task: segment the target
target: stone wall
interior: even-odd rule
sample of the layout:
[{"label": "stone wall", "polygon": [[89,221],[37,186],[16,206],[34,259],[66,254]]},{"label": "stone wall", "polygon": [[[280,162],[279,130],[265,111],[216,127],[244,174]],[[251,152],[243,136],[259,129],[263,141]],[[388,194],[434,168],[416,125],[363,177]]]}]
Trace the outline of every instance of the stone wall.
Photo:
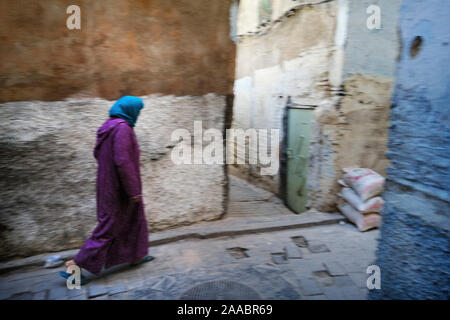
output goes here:
[{"label": "stone wall", "polygon": [[230,37],[230,12],[231,0],[132,0],[78,1],[81,11],[81,30],[70,30],[66,27],[67,7],[75,3],[68,0],[50,0],[44,2],[19,0],[0,2],[0,99],[3,118],[0,128],[0,201],[0,259],[24,256],[79,247],[96,225],[95,186],[96,164],[92,154],[96,130],[107,117],[107,112],[116,99],[124,95],[144,96],[146,107],[141,115],[136,131],[142,150],[141,161],[145,205],[150,232],[221,217],[225,211],[227,192],[226,166],[220,165],[174,165],[170,158],[172,131],[179,128],[192,129],[195,120],[202,120],[205,127],[224,130],[224,125],[229,126],[232,104],[235,46]]},{"label": "stone wall", "polygon": [[[77,248],[88,238],[96,223],[95,181],[96,177],[96,162],[92,154],[98,128],[107,117],[107,113],[113,102],[100,99],[71,99],[57,102],[13,102],[0,104],[3,119],[0,128],[0,187],[1,191],[0,212],[0,259],[30,255],[45,252]],[[175,165],[169,155],[175,143],[170,140],[172,131],[178,128],[185,128],[193,132],[194,120],[202,120],[205,128],[223,129],[227,97],[209,94],[201,97],[187,96],[183,97],[152,95],[143,97],[145,105],[135,129],[141,149],[141,171],[143,183],[143,195],[150,232],[163,229],[221,217],[225,209],[227,179],[223,165]]]},{"label": "stone wall", "polygon": [[[75,2],[70,0],[56,0],[38,1],[19,0],[0,2],[0,38],[2,42],[0,49],[0,102],[31,100],[57,101],[70,97],[100,97],[113,100],[127,94],[140,96],[155,93],[181,95],[201,95],[209,93],[231,94],[234,75],[234,63],[235,47],[229,36],[229,12],[231,0],[104,0],[100,1],[80,0]],[[66,26],[66,7],[75,3],[81,7],[81,30],[69,30]]]},{"label": "stone wall", "polygon": [[449,130],[450,106],[450,70],[444,67],[450,64],[450,37],[448,32],[450,25],[447,14],[450,9],[450,3],[434,0],[425,2],[417,0],[403,1],[400,13],[401,52],[397,67],[397,73],[390,117],[388,156],[392,164],[387,170],[388,178],[383,196],[387,202],[384,211],[376,263],[381,269],[381,289],[371,291],[370,299],[450,299],[450,238],[450,191],[448,182],[450,181],[450,135]]},{"label": "stone wall", "polygon": [[[372,168],[383,175],[389,162],[385,157],[391,89],[398,44],[396,17],[400,1],[359,1],[347,0],[325,1],[272,1],[272,21],[255,27],[254,19],[240,23],[241,31],[237,48],[234,113],[233,126],[245,128],[282,128],[282,118],[289,96],[294,104],[315,106],[308,173],[308,183],[309,207],[327,211],[335,211],[336,195],[339,188],[337,181],[340,177],[342,168],[353,165]],[[230,171],[278,194],[280,188],[280,177],[259,176],[254,166],[234,166]],[[379,4],[382,12],[381,29],[369,30],[366,25],[367,18],[366,9],[370,4]],[[383,55],[375,54],[380,45],[384,50]]]},{"label": "stone wall", "polygon": [[[323,3],[312,6],[290,5],[276,1],[272,1],[272,20],[268,23],[255,28],[255,20],[244,20],[251,15],[242,11],[255,10],[254,6],[248,6],[246,1],[241,1],[239,17],[245,21],[239,21],[236,66],[236,77],[234,89],[235,96],[233,114],[233,128],[275,128],[283,130],[282,123],[283,113],[289,97],[296,103],[323,105],[329,103],[330,95],[330,89],[328,85],[328,76],[330,61],[330,57],[333,53],[337,8],[335,2]],[[231,167],[230,172],[253,182],[275,193],[279,192],[280,176],[260,176],[258,166],[240,165]]]}]

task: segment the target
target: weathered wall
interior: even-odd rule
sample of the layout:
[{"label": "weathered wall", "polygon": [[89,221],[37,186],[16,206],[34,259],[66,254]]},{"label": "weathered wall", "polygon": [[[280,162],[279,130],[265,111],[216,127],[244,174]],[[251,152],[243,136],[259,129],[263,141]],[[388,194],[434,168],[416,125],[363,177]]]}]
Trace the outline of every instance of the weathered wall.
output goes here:
[{"label": "weathered wall", "polygon": [[72,96],[102,97],[108,99],[116,99],[125,94],[142,95],[157,93],[180,95],[201,95],[212,92],[219,94],[231,94],[234,75],[234,45],[229,36],[229,11],[231,0],[104,0],[100,1],[80,0],[75,3],[81,7],[81,30],[69,30],[66,26],[66,8],[75,2],[68,0],[55,0],[39,1],[17,0],[18,1],[0,1],[0,102],[28,100],[56,101]]},{"label": "weathered wall", "polygon": [[[334,2],[320,4],[312,6],[303,6],[296,4],[291,12],[292,6],[281,1],[272,1],[272,22],[262,25],[254,33],[254,20],[240,22],[240,34],[237,48],[234,110],[233,115],[233,128],[275,128],[282,129],[282,119],[285,106],[289,96],[297,103],[322,105],[327,103],[330,96],[328,84],[329,61],[333,51],[334,43],[337,7]],[[248,179],[273,192],[278,193],[280,176],[260,176],[258,166],[239,165],[232,168],[230,172]],[[241,1],[240,10],[247,10],[246,1]],[[245,13],[240,13],[240,17],[246,17]]]},{"label": "weathered wall", "polygon": [[[387,170],[388,178],[383,196],[387,202],[384,211],[376,263],[381,269],[381,290],[373,290],[370,294],[371,299],[450,299],[450,293],[450,232],[450,192],[449,188],[450,174],[450,135],[449,128],[450,108],[450,69],[446,68],[450,62],[450,42],[448,13],[450,9],[450,3],[434,0],[425,2],[417,0],[403,1],[400,13],[400,29],[402,49],[397,67],[397,74],[390,115],[391,121],[389,132],[389,158],[392,164]],[[421,36],[421,46],[416,39]]]},{"label": "weathered wall", "polygon": [[[385,176],[389,161],[386,156],[388,133],[391,90],[395,69],[395,60],[398,54],[399,46],[398,29],[398,12],[401,0],[356,1],[352,0],[341,0],[340,9],[345,12],[347,26],[345,32],[345,42],[341,75],[341,87],[343,96],[339,101],[337,107],[339,119],[337,123],[327,123],[324,129],[333,133],[325,138],[333,137],[331,142],[336,155],[334,181],[328,181],[322,182],[330,188],[325,190],[334,196],[340,188],[336,183],[336,179],[341,176],[341,169],[353,165],[370,168]],[[380,29],[368,29],[367,20],[370,15],[365,10],[371,5],[377,5],[380,9]],[[335,203],[335,196],[328,197],[334,201],[330,205]]]},{"label": "weathered wall", "polygon": [[81,30],[69,30],[66,26],[66,9],[74,1],[54,0],[42,2],[18,1],[0,1],[0,99],[3,118],[0,128],[0,201],[0,259],[79,247],[96,225],[95,190],[96,164],[92,154],[96,130],[106,118],[108,110],[116,99],[124,95],[144,96],[146,107],[140,117],[136,131],[142,149],[141,162],[146,213],[151,231],[219,218],[225,211],[227,193],[226,184],[226,168],[222,165],[174,165],[170,158],[171,143],[169,139],[173,130],[180,128],[192,129],[194,120],[204,120],[204,126],[222,130],[231,112],[235,46],[230,37],[230,0],[132,0],[78,1],[81,11]]},{"label": "weathered wall", "polygon": [[[1,191],[0,212],[0,259],[16,256],[25,256],[45,252],[76,248],[82,245],[96,225],[95,181],[97,165],[92,153],[95,142],[97,129],[107,117],[107,113],[113,102],[100,99],[71,100],[55,102],[13,102],[0,104],[2,112],[2,124],[0,128],[0,187]],[[227,98],[211,94],[199,97],[188,96],[184,97],[149,95],[144,98],[145,107],[141,113],[135,130],[141,147],[141,169],[143,184],[143,195],[150,232],[170,227],[219,218],[224,213],[226,176],[223,165],[176,165],[171,161],[170,153],[175,142],[170,141],[172,131],[178,128],[185,128],[193,132],[193,120],[202,120],[205,128],[213,127],[222,131]]]},{"label": "weathered wall", "polygon": [[[302,105],[315,105],[308,174],[309,207],[327,211],[335,210],[336,194],[339,188],[337,181],[340,177],[342,168],[353,165],[372,168],[384,175],[388,161],[385,156],[392,80],[394,72],[394,64],[398,46],[396,19],[400,1],[364,1],[344,0],[311,2],[307,1],[292,2],[281,0],[272,2],[272,22],[254,29],[254,20],[239,24],[249,33],[241,36],[237,48],[234,115],[234,126],[246,128],[252,127],[281,128],[281,118],[289,95],[293,102]],[[279,177],[260,177],[252,166],[233,167],[232,172],[250,180],[275,193],[279,190]],[[366,9],[370,4],[380,5],[382,15],[381,29],[369,30],[366,25],[367,18]],[[383,55],[376,54],[380,45],[383,49]]]},{"label": "weathered wall", "polygon": [[386,142],[389,123],[389,111],[392,79],[374,76],[358,74],[344,79],[343,88],[344,96],[335,104],[317,110],[318,114],[314,128],[315,139],[312,146],[312,153],[310,158],[311,166],[309,178],[309,191],[310,201],[322,210],[334,210],[336,201],[336,195],[341,187],[336,183],[342,174],[342,168],[353,166],[370,168],[383,175],[389,162],[385,154],[387,150]]}]

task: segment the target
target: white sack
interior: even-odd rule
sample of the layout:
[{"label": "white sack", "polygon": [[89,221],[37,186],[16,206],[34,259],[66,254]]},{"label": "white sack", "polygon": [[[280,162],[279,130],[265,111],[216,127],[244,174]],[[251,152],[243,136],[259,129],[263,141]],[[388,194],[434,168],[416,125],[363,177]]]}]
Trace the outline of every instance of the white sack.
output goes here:
[{"label": "white sack", "polygon": [[338,204],[339,209],[349,220],[357,226],[358,230],[362,232],[371,229],[380,227],[381,222],[381,216],[377,213],[372,213],[365,215],[363,215],[360,213],[349,204],[341,199]]},{"label": "white sack", "polygon": [[362,201],[365,201],[380,194],[382,192],[385,180],[386,179],[374,171],[370,169],[364,168],[343,168],[345,173],[343,177],[344,180],[347,185],[351,186],[360,197]]},{"label": "white sack", "polygon": [[345,200],[361,213],[380,212],[384,205],[384,201],[381,197],[377,197],[371,198],[367,201],[363,201],[359,196],[353,189],[349,188],[342,188],[340,195]]}]

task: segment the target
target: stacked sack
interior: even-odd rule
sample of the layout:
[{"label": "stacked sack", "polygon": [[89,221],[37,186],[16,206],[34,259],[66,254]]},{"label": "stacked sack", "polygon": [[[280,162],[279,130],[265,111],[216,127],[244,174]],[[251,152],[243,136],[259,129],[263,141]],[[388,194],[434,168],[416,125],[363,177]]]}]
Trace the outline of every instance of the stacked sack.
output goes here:
[{"label": "stacked sack", "polygon": [[379,213],[382,209],[385,201],[379,196],[384,188],[385,178],[374,171],[366,168],[344,168],[344,177],[339,182],[343,187],[339,195],[338,208],[346,217],[358,227],[359,231],[365,231],[370,229],[379,227],[381,221],[381,217]]}]

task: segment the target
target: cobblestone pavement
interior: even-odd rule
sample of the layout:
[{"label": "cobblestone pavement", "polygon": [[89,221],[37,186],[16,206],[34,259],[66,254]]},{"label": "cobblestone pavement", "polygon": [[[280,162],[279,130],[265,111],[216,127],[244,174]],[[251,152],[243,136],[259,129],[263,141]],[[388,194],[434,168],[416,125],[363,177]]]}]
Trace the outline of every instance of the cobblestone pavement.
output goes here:
[{"label": "cobblestone pavement", "polygon": [[[53,269],[46,269],[36,266],[12,270],[0,276],[0,299],[72,300],[101,299],[287,299],[366,299],[366,268],[374,262],[378,230],[361,233],[352,225],[335,223],[304,228],[201,239],[186,239],[150,247],[150,252],[156,259],[138,267],[120,266],[109,269],[100,277],[94,278],[80,289],[67,290],[66,281],[58,275],[58,271],[65,271],[64,267]],[[217,230],[226,229],[237,230],[243,226],[254,227],[258,221],[268,221],[304,218],[292,214],[273,194],[250,185],[236,177],[230,177],[230,199],[227,217],[221,221],[199,224],[193,228],[198,232],[201,228]],[[316,221],[315,212],[301,214],[308,221]],[[179,236],[180,230],[169,231]],[[188,227],[184,232],[193,232]],[[324,214],[318,213],[322,220]]]},{"label": "cobblestone pavement", "polygon": [[150,248],[151,253],[157,259],[137,267],[119,266],[111,269],[102,276],[93,280],[79,289],[68,290],[64,279],[58,276],[57,272],[65,269],[47,269],[37,268],[3,275],[0,279],[0,299],[7,299],[261,299],[366,299],[366,267],[373,264],[378,230],[360,233],[350,224],[331,225],[258,234],[203,240],[186,240]]}]

